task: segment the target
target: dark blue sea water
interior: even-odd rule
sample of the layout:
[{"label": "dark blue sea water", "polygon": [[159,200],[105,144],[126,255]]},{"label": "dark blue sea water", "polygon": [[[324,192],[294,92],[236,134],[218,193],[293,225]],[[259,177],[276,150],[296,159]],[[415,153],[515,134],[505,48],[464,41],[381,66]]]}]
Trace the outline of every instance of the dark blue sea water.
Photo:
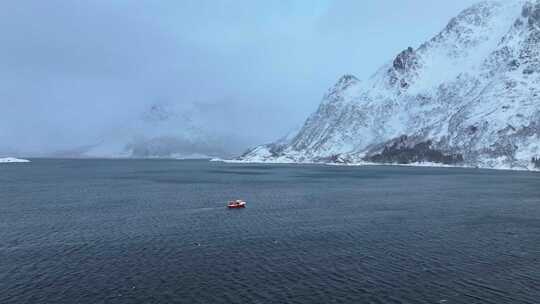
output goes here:
[{"label": "dark blue sea water", "polygon": [[[200,161],[128,160],[38,160],[28,164],[4,164],[0,166],[0,303],[383,303],[540,303],[540,173],[443,168],[359,167],[224,164]],[[246,210],[226,210],[226,200],[243,197],[248,203]]]}]

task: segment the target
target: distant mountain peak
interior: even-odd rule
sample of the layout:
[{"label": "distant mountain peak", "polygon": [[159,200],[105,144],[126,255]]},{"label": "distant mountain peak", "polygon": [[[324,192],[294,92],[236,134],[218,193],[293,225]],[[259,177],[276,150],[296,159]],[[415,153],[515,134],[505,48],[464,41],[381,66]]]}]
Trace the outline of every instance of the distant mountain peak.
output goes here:
[{"label": "distant mountain peak", "polygon": [[353,75],[349,74],[346,74],[339,78],[338,82],[334,85],[335,90],[344,90],[351,86],[352,85],[357,84],[359,81],[359,79]]},{"label": "distant mountain peak", "polygon": [[346,74],[340,77],[334,86],[330,88],[324,98],[323,104],[333,103],[340,102],[344,101],[346,92],[353,87],[357,87],[360,82],[358,78],[350,74]]}]

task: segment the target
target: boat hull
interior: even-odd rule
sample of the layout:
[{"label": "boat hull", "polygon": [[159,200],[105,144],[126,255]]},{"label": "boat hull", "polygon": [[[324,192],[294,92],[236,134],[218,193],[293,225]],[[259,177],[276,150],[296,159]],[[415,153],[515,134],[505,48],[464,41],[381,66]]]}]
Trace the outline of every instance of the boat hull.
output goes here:
[{"label": "boat hull", "polygon": [[228,207],[230,209],[238,209],[245,208],[246,206],[245,202],[241,202],[243,203],[232,203],[228,204],[227,208]]}]

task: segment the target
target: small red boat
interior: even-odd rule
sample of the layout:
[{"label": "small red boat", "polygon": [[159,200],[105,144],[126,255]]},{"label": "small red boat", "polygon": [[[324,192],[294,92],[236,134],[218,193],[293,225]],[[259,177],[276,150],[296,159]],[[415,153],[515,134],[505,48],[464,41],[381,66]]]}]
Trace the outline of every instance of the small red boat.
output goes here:
[{"label": "small red boat", "polygon": [[236,200],[234,201],[230,201],[228,204],[228,208],[230,209],[234,209],[245,208],[246,206],[246,202],[241,200]]}]

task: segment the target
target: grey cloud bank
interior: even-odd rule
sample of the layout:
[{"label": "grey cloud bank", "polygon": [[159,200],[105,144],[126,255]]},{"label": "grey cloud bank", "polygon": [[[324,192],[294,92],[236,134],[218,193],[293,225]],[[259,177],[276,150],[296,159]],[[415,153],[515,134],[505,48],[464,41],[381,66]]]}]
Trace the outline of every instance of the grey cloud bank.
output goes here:
[{"label": "grey cloud bank", "polygon": [[[4,1],[0,13],[0,114],[0,154],[33,155],[68,155],[101,144],[110,145],[112,150],[127,144],[134,138],[146,140],[183,136],[173,143],[203,153],[213,150],[225,153],[237,153],[251,145],[271,141],[302,123],[305,117],[316,108],[324,91],[342,74],[351,73],[362,79],[407,46],[419,44],[442,28],[451,17],[473,1],[377,1],[85,1]],[[179,119],[164,123],[143,123],[141,118],[155,105],[167,105]]]}]

